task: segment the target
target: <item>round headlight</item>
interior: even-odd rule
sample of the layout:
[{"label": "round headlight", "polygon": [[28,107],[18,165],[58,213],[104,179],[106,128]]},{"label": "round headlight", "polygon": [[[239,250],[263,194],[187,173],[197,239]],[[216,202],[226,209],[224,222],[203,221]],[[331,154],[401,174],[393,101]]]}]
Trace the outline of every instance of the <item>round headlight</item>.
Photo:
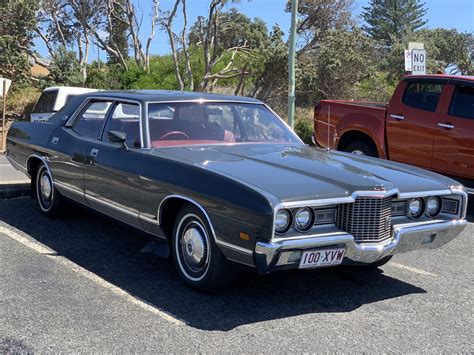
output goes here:
[{"label": "round headlight", "polygon": [[288,230],[291,223],[291,216],[289,211],[284,209],[277,211],[275,218],[275,231],[278,233],[283,233],[287,231]]},{"label": "round headlight", "polygon": [[409,217],[414,218],[419,218],[423,213],[423,200],[419,198],[415,198],[408,201],[408,213]]},{"label": "round headlight", "polygon": [[441,207],[440,199],[437,197],[431,197],[427,199],[426,206],[426,211],[428,215],[428,216],[433,217],[439,214]]},{"label": "round headlight", "polygon": [[312,226],[313,222],[313,214],[310,208],[303,208],[298,210],[297,210],[295,214],[295,225],[297,229],[303,231],[307,230]]}]

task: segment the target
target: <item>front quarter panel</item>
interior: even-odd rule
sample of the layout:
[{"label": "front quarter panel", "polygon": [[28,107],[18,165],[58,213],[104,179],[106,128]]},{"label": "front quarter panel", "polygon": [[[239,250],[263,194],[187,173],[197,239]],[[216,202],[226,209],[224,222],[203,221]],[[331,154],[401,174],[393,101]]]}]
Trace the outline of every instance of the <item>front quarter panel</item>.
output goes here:
[{"label": "front quarter panel", "polygon": [[[238,181],[194,165],[170,159],[156,154],[146,154],[143,161],[141,180],[141,216],[150,219],[158,220],[158,210],[162,201],[173,195],[181,196],[194,201],[205,210],[208,215],[218,241],[223,243],[218,244],[222,249],[222,244],[227,244],[252,251],[257,240],[269,240],[272,234],[273,222],[273,209],[268,200],[260,193]],[[249,239],[241,238],[241,233],[248,234]],[[159,221],[162,225],[165,221]]]}]

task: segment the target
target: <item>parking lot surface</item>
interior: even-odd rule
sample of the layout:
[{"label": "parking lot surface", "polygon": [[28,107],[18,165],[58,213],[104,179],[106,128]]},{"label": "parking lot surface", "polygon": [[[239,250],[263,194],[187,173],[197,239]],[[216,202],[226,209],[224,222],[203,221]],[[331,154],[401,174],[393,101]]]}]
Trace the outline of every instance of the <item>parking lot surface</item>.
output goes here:
[{"label": "parking lot surface", "polygon": [[[390,263],[375,271],[352,268],[331,268],[318,270],[282,272],[264,276],[247,273],[242,275],[231,289],[212,295],[202,294],[189,289],[181,283],[170,261],[141,251],[150,242],[146,236],[72,205],[61,219],[52,220],[41,215],[34,201],[28,198],[0,199],[0,351],[65,352],[194,352],[198,351],[271,352],[295,351],[318,352],[327,351],[350,352],[474,352],[473,334],[474,324],[474,223],[470,224],[459,238],[438,250],[416,252],[395,256]],[[470,221],[474,221],[474,201],[471,197]]]}]

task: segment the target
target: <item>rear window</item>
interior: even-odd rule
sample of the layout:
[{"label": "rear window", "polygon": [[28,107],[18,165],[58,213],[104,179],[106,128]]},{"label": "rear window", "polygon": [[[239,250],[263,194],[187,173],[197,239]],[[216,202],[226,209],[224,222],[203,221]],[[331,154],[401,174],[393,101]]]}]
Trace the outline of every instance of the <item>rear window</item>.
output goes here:
[{"label": "rear window", "polygon": [[38,100],[32,112],[35,113],[49,113],[54,112],[54,106],[58,92],[58,90],[51,90],[47,91],[44,91]]},{"label": "rear window", "polygon": [[418,109],[433,112],[435,112],[443,88],[443,84],[439,84],[423,82],[412,82],[408,84],[403,95],[402,102],[406,105]]},{"label": "rear window", "polygon": [[460,86],[456,88],[453,96],[449,112],[449,115],[467,118],[474,119],[474,87]]}]

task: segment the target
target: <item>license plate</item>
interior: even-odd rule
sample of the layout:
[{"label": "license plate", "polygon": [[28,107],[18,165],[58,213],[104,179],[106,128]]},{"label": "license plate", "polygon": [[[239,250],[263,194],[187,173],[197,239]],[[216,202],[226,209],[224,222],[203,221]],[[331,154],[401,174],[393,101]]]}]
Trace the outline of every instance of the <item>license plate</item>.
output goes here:
[{"label": "license plate", "polygon": [[303,252],[300,260],[299,269],[322,267],[327,266],[338,265],[342,263],[344,257],[345,249],[343,248],[332,248],[334,249],[311,250]]}]

